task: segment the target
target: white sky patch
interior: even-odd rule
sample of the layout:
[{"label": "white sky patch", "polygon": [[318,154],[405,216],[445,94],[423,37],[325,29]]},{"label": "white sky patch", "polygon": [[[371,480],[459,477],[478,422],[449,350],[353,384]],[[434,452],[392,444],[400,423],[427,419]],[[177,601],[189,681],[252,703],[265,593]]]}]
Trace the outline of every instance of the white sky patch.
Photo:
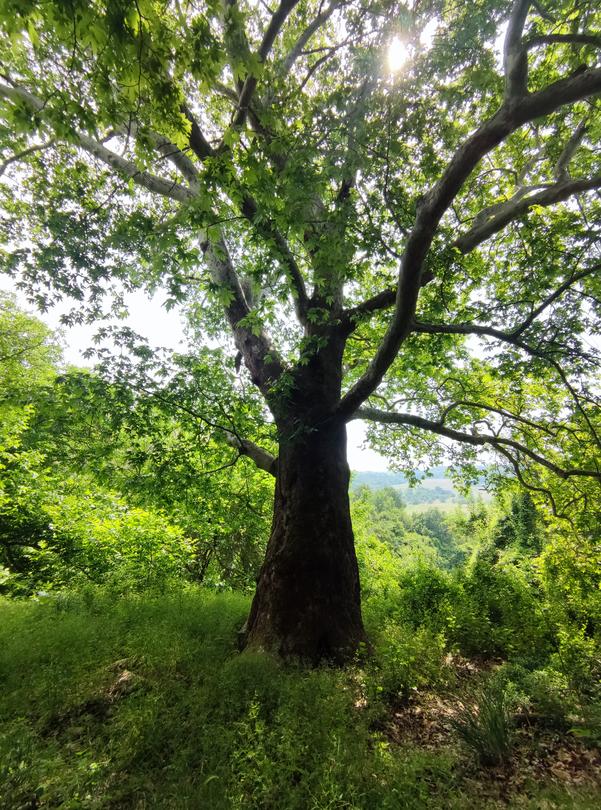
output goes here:
[{"label": "white sky patch", "polygon": [[389,464],[387,459],[378,453],[364,446],[366,441],[366,425],[364,421],[360,420],[353,420],[347,424],[347,436],[348,462],[351,470],[356,471],[385,472],[389,470]]},{"label": "white sky patch", "polygon": [[431,48],[435,36],[438,30],[440,23],[440,21],[435,17],[429,20],[429,21],[421,31],[419,40],[422,47],[427,50]]},{"label": "white sky patch", "polygon": [[69,300],[54,306],[44,313],[38,312],[27,300],[26,296],[16,288],[12,279],[0,275],[0,289],[14,294],[19,307],[37,317],[53,330],[59,333],[66,365],[84,366],[88,367],[94,365],[94,360],[84,358],[84,352],[95,345],[93,339],[99,328],[109,324],[129,328],[146,339],[152,347],[165,347],[174,351],[183,351],[184,329],[181,315],[176,308],[168,312],[164,306],[164,296],[158,293],[152,299],[142,291],[125,294],[125,301],[129,314],[125,319],[115,319],[111,322],[107,322],[66,326],[61,323],[61,316],[68,314],[78,303]]},{"label": "white sky patch", "polygon": [[509,20],[508,20],[502,24],[499,29],[496,37],[492,45],[495,56],[495,63],[497,70],[502,71],[504,63],[504,46]]}]

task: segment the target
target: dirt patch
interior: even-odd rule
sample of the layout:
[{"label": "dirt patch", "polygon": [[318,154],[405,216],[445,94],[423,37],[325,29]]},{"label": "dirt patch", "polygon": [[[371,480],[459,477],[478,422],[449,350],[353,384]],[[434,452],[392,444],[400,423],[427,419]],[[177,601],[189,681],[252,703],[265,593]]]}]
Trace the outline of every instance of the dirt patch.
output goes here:
[{"label": "dirt patch", "polygon": [[567,732],[542,727],[536,720],[523,716],[515,729],[511,756],[505,764],[492,767],[482,767],[472,754],[459,743],[451,724],[471,683],[475,686],[483,672],[495,667],[460,661],[457,670],[456,687],[443,695],[432,692],[414,691],[405,705],[392,707],[380,729],[394,746],[420,748],[430,751],[453,752],[457,759],[457,777],[469,794],[480,796],[483,800],[506,804],[527,796],[532,785],[554,787],[569,791],[574,790],[601,791],[601,751]]}]

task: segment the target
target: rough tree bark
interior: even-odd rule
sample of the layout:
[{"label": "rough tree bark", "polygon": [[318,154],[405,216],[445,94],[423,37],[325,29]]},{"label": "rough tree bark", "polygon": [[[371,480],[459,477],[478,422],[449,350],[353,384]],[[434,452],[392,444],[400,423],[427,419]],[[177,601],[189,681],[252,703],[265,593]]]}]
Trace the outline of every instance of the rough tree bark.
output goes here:
[{"label": "rough tree bark", "polygon": [[315,664],[323,660],[342,663],[351,659],[366,638],[361,615],[359,578],[350,513],[348,490],[350,473],[346,457],[346,429],[344,423],[281,442],[277,468],[273,522],[265,560],[260,573],[247,627],[247,646],[263,648],[286,658],[297,657],[303,661]]},{"label": "rough tree bark", "polygon": [[314,664],[324,661],[343,663],[352,659],[366,638],[361,615],[359,575],[355,550],[348,492],[350,472],[347,460],[345,422],[330,417],[340,395],[344,338],[329,331],[326,344],[305,366],[297,369],[290,399],[281,405],[281,415],[276,417],[280,435],[279,455],[275,470],[276,480],[272,529],[246,629],[246,647],[264,649],[288,659],[295,658]]}]

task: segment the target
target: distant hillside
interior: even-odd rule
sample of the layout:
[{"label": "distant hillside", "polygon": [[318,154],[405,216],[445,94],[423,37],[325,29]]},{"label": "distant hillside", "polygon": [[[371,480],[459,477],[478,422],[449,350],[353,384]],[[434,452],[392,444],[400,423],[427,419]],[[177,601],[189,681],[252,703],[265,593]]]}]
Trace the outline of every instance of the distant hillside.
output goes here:
[{"label": "distant hillside", "polygon": [[[414,487],[409,486],[407,478],[402,473],[392,472],[377,472],[369,471],[353,472],[351,480],[351,489],[356,490],[362,486],[367,486],[373,490],[388,488],[393,488],[400,494],[405,504],[411,507],[425,506],[429,505],[441,507],[467,503],[465,496],[456,489],[451,478],[446,475],[447,471],[446,467],[441,466],[429,469],[429,477],[422,479],[419,484]],[[491,496],[483,487],[484,479],[482,478],[481,485],[471,489],[472,496],[477,496],[486,501],[490,500]],[[420,475],[426,476],[425,472]]]},{"label": "distant hillside", "polygon": [[[351,488],[355,489],[363,485],[367,485],[372,489],[379,489],[407,485],[407,477],[401,473],[395,472],[381,472],[361,471],[352,473]],[[424,471],[423,476],[429,472],[431,477],[428,479],[430,484],[434,480],[439,481],[441,478],[445,483],[442,488],[448,489],[448,478],[446,478],[446,468],[443,466],[432,468],[428,471]]]}]

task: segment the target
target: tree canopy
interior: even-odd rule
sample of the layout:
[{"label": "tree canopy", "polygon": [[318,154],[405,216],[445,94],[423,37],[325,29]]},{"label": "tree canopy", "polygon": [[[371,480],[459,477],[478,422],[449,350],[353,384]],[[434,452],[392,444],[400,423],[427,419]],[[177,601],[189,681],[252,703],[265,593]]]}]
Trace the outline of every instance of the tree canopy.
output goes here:
[{"label": "tree canopy", "polygon": [[[334,319],[347,332],[345,394],[336,409],[348,419],[375,389],[387,403],[419,402],[419,408],[387,418],[410,429],[423,428],[475,446],[492,445],[510,461],[540,460],[533,447],[548,444],[553,420],[572,422],[551,444],[578,443],[594,426],[583,378],[595,359],[584,342],[598,313],[597,198],[599,122],[593,97],[600,90],[597,4],[476,3],[462,9],[444,2],[422,4],[333,2],[329,5],[286,1],[272,10],[256,3],[74,2],[3,2],[3,80],[4,198],[5,269],[16,272],[41,304],[63,293],[97,306],[110,284],[166,286],[175,300],[199,301],[195,311],[204,331],[220,334],[228,320],[254,379],[265,393],[292,384],[290,370],[309,361]],[[387,69],[386,48],[394,35],[403,41],[408,58],[397,75]],[[550,452],[547,466],[563,471],[560,457]],[[499,36],[507,27],[502,68]],[[484,430],[464,430],[477,422]]]}]

